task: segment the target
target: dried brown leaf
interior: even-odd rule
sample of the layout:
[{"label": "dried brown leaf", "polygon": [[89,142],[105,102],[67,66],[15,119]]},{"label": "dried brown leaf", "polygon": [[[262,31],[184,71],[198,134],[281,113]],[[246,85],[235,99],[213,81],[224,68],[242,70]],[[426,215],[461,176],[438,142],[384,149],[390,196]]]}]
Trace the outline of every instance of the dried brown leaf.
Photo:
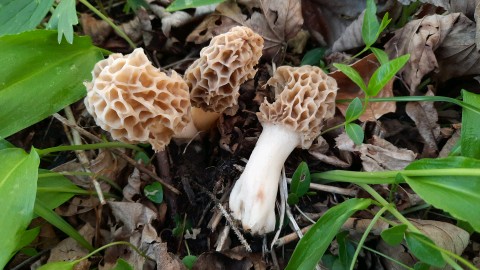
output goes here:
[{"label": "dried brown leaf", "polygon": [[112,29],[105,20],[97,20],[92,16],[83,12],[80,16],[80,23],[82,27],[84,34],[90,36],[94,44],[101,45],[107,38],[111,33]]},{"label": "dried brown leaf", "polygon": [[417,87],[425,75],[433,71],[438,79],[442,81],[455,77],[480,73],[480,54],[476,51],[475,40],[476,27],[474,23],[464,15],[460,13],[445,15],[437,15],[428,16],[421,19],[412,21],[407,24],[401,29],[396,31],[394,36],[385,46],[386,50],[390,55],[395,57],[409,53],[410,59],[402,72],[405,81],[410,87],[410,94],[417,94]]},{"label": "dried brown leaf", "polygon": [[137,201],[133,198],[135,197],[140,198],[137,196],[141,195],[141,185],[142,183],[140,174],[139,169],[135,168],[131,175],[128,177],[127,184],[123,189],[123,195],[126,200],[132,202]]},{"label": "dried brown leaf", "polygon": [[362,36],[362,31],[364,16],[365,12],[363,12],[349,25],[348,25],[338,38],[332,45],[332,51],[337,52],[344,51],[363,46],[364,44]]},{"label": "dried brown leaf", "polygon": [[[454,13],[459,12],[464,14],[469,17],[472,18],[476,5],[477,7],[478,0],[458,0],[454,1],[448,0],[420,0],[421,4],[422,3],[430,4],[435,6],[444,8],[447,12]],[[399,0],[397,1],[404,5],[408,5],[416,1],[410,0]]]},{"label": "dried brown leaf", "polygon": [[[53,248],[50,253],[50,256],[47,262],[69,261],[78,259],[83,257],[90,252],[82,246],[75,240],[72,238],[66,238]],[[92,240],[95,234],[95,230],[90,224],[86,223],[78,232],[90,243],[92,243]],[[84,260],[82,264],[78,266],[81,267],[75,269],[89,269],[90,264],[88,260]]]},{"label": "dried brown leaf", "polygon": [[363,169],[368,172],[374,171],[395,170],[402,170],[416,158],[416,154],[407,149],[398,148],[389,142],[374,135],[369,141],[369,143],[365,143],[361,145],[355,145],[347,135],[343,133],[335,139],[337,147],[342,150],[354,152],[359,152],[361,155]]},{"label": "dried brown leaf", "polygon": [[150,224],[153,220],[157,218],[157,215],[154,211],[140,203],[128,202],[109,202],[113,214],[117,220],[122,222],[125,226],[128,231],[132,232],[140,226]]},{"label": "dried brown leaf", "polygon": [[[440,137],[440,127],[438,123],[438,114],[433,102],[408,102],[406,106],[406,112],[409,117],[414,121],[421,136],[425,144],[422,156],[427,157],[434,157],[438,151],[437,142]],[[426,96],[433,96],[433,93],[430,89],[426,94]]]},{"label": "dried brown leaf", "polygon": [[246,269],[263,270],[267,269],[265,262],[262,259],[262,255],[258,253],[250,253],[245,251],[243,247],[238,247],[233,249],[227,250],[220,252],[212,251],[204,253],[199,256],[192,269],[197,270],[222,269]]},{"label": "dried brown leaf", "polygon": [[317,138],[317,139],[308,150],[309,154],[321,161],[328,164],[338,167],[343,168],[347,168],[351,166],[351,160],[344,161],[339,158],[333,154],[329,153],[328,152],[330,148],[328,144],[325,139],[321,136]]},{"label": "dried brown leaf", "polygon": [[277,1],[271,0],[257,0],[257,3],[250,2],[250,6],[258,6],[258,9],[251,9],[250,14],[243,14],[238,4],[232,1],[225,2],[218,5],[215,12],[209,16],[187,37],[187,41],[192,41],[196,43],[202,43],[214,36],[225,32],[232,27],[238,25],[248,26],[263,37],[265,41],[263,56],[269,59],[275,58],[282,59],[282,55],[278,58],[276,58],[278,54],[282,54],[287,41],[295,36],[301,28],[303,24],[303,20],[300,1],[294,0]]},{"label": "dried brown leaf", "polygon": [[[329,74],[332,77],[337,81],[338,88],[336,100],[343,99],[353,99],[356,97],[363,98],[365,95],[361,89],[343,73],[337,70]],[[387,113],[396,111],[396,106],[395,102],[377,102],[375,103],[370,103],[369,106],[365,112],[359,119],[361,121],[374,121]],[[367,85],[372,75],[379,66],[379,64],[376,58],[372,53],[351,65],[354,69],[358,71],[360,75],[364,80]],[[393,78],[379,93],[376,97],[393,97],[393,92],[392,88],[393,84]],[[349,103],[337,103],[336,106],[342,113],[344,116]]]}]

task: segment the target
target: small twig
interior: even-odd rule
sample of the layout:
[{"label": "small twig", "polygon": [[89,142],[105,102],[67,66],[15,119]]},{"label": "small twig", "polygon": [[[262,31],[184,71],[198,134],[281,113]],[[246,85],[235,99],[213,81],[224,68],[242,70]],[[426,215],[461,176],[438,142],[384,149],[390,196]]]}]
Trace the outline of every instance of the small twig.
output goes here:
[{"label": "small twig", "polygon": [[[84,150],[76,150],[75,153],[83,168],[86,172],[91,173],[90,168],[90,162]],[[96,192],[101,205],[105,205],[106,203],[101,187],[98,181],[94,177],[89,177],[93,185]],[[83,143],[79,133],[76,129],[70,128],[71,133],[73,142],[76,145],[82,145]],[[73,123],[77,123],[75,117],[69,105],[64,108],[64,111],[67,117],[68,121]]]},{"label": "small twig", "polygon": [[[167,150],[162,150],[164,151],[157,152],[156,155],[157,165],[159,177],[160,177],[166,182],[171,185],[173,184],[171,175],[170,168],[169,156]],[[165,198],[168,203],[167,204],[170,208],[170,213],[173,217],[177,212],[177,198],[176,194],[166,190],[165,194]]]},{"label": "small twig", "polygon": [[[282,175],[279,183],[280,197],[281,202],[280,203],[280,219],[279,219],[282,223],[285,217],[285,213],[287,196],[284,196],[289,193],[287,192],[282,192],[282,191],[287,189],[286,182],[285,183],[281,180],[286,178],[282,177],[285,175],[285,171],[283,167],[282,170]],[[273,251],[274,244],[279,237],[282,229],[282,225],[281,227],[280,225],[271,243],[270,250]]]},{"label": "small twig", "polygon": [[[167,183],[153,172],[146,168],[141,164],[137,162],[124,153],[117,149],[109,149],[114,153],[125,160],[130,164],[138,169],[142,172],[145,173],[154,179],[159,182],[165,187],[177,194],[182,194],[179,190]],[[95,142],[102,142],[102,140],[97,137],[79,126],[75,123],[70,122],[65,118],[57,113],[52,115],[58,120],[64,124],[68,126],[77,130],[81,134],[86,137]]]},{"label": "small twig", "polygon": [[[353,189],[349,189],[332,186],[314,183],[310,183],[310,187],[311,189],[321,191],[333,193],[340,194],[342,195],[355,197],[357,195],[357,191]],[[292,179],[291,178],[287,178],[288,183],[290,184],[292,181]]]},{"label": "small twig", "polygon": [[229,224],[231,225],[234,232],[241,243],[245,248],[248,252],[252,252],[252,250],[250,246],[238,228],[236,227],[234,222],[232,218],[228,212],[224,207],[220,201],[215,197],[216,196],[204,187],[195,182],[192,182],[196,185],[214,201],[217,208],[221,211],[223,215],[226,219]]},{"label": "small twig", "polygon": [[215,245],[216,247],[216,251],[219,252],[223,250],[224,248],[225,243],[228,238],[228,237],[230,230],[230,226],[226,225],[221,231],[218,237],[218,239]]}]

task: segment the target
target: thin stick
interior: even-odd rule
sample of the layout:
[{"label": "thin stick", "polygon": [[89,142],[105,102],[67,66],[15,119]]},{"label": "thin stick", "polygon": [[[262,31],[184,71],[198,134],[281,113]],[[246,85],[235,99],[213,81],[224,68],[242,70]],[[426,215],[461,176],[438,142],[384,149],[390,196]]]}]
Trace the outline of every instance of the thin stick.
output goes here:
[{"label": "thin stick", "polygon": [[[338,187],[320,184],[314,183],[310,183],[310,187],[311,189],[321,191],[333,193],[340,194],[342,195],[355,197],[357,194],[357,192],[353,189],[340,188]],[[292,180],[291,178],[287,178],[288,183],[291,184]]]},{"label": "thin stick", "polygon": [[[142,172],[147,174],[155,180],[159,182],[165,187],[177,194],[182,194],[179,190],[167,183],[159,177],[154,173],[146,168],[141,164],[137,163],[134,159],[130,158],[129,156],[117,149],[109,149],[113,152],[128,162],[128,163],[137,168]],[[97,137],[89,132],[85,130],[76,124],[69,121],[65,118],[57,113],[52,115],[58,120],[64,124],[68,126],[77,130],[81,134],[86,137],[95,142],[102,142],[102,140]]]}]

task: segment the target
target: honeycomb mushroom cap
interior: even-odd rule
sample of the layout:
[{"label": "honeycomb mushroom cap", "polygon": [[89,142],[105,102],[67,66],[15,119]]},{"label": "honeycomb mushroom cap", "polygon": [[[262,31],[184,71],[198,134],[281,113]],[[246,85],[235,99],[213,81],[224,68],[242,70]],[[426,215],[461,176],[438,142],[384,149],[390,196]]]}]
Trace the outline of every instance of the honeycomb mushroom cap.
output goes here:
[{"label": "honeycomb mushroom cap", "polygon": [[169,76],[155,68],[144,54],[143,49],[139,48],[129,55],[113,54],[107,59],[101,61],[96,64],[92,73],[93,81],[85,84],[87,88],[87,95],[84,101],[87,109],[101,128],[111,133],[113,139],[131,143],[150,142],[155,151],[161,151],[169,142],[174,133],[180,132],[191,119],[190,114],[190,102],[188,90],[188,86],[180,75],[174,72]]},{"label": "honeycomb mushroom cap", "polygon": [[280,123],[296,131],[301,134],[301,148],[308,149],[311,145],[314,139],[319,136],[322,126],[323,120],[330,118],[334,115],[335,109],[335,100],[337,89],[337,85],[335,80],[324,73],[323,70],[317,67],[305,65],[306,66],[296,67],[282,66],[278,68],[272,78],[268,80],[267,84],[276,88],[276,100],[271,104],[265,101],[261,105],[257,116],[261,123]]},{"label": "honeycomb mushroom cap", "polygon": [[253,78],[256,72],[254,67],[258,62],[261,56],[263,47],[263,38],[247,27],[237,26],[225,33],[214,37],[208,46],[202,49],[200,53],[200,58],[195,61],[187,70],[184,77],[188,84],[191,90],[190,94],[192,105],[202,108],[207,111],[211,111],[220,113],[233,114],[237,111],[238,107],[237,101],[239,94],[240,85],[249,79]]}]

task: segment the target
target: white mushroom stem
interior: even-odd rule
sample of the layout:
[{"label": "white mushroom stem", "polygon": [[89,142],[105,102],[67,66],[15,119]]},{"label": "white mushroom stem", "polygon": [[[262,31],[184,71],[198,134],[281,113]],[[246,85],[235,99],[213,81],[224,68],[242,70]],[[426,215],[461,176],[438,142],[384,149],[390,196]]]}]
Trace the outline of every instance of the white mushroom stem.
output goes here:
[{"label": "white mushroom stem", "polygon": [[285,126],[280,124],[268,123],[263,123],[263,130],[245,168],[243,173],[237,181],[230,195],[229,205],[232,212],[233,217],[241,221],[244,229],[249,230],[253,234],[264,234],[275,230],[275,202],[281,170],[289,154],[300,144],[301,140],[300,134]]}]

